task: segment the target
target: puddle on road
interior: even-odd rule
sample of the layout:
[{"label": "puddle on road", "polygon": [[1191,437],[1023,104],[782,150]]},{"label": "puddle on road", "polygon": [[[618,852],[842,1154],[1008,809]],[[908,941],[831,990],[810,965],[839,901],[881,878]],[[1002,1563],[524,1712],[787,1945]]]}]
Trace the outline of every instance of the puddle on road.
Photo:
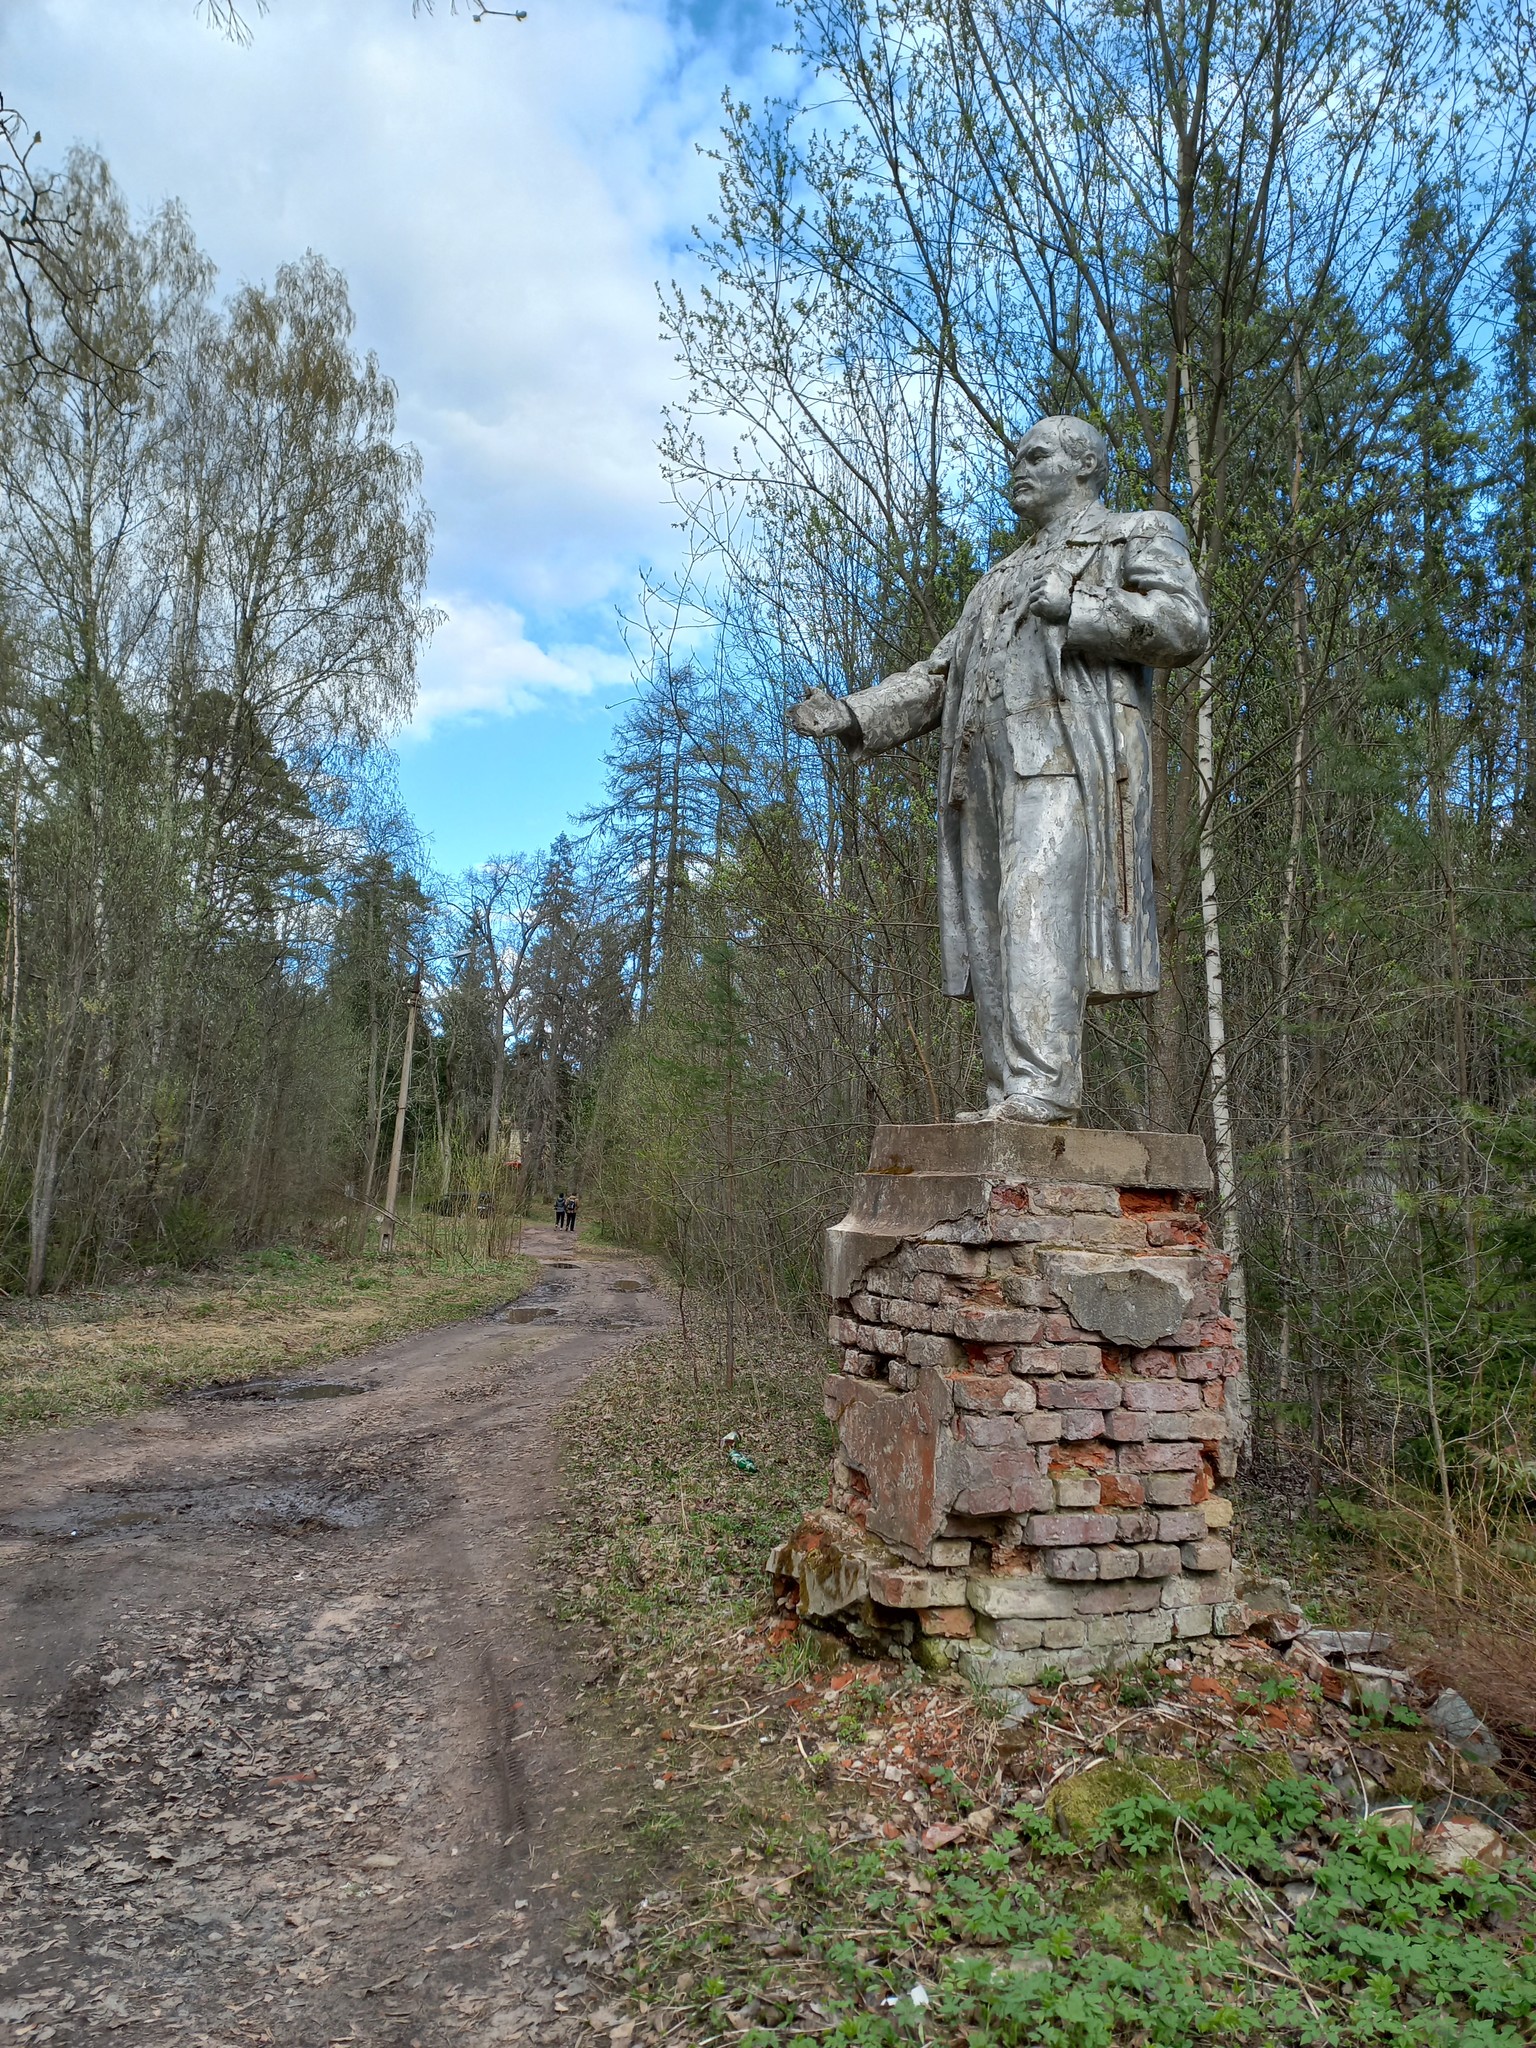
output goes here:
[{"label": "puddle on road", "polygon": [[362,1395],[372,1390],[362,1386],[330,1381],[299,1381],[284,1379],[253,1379],[211,1386],[195,1390],[187,1398],[195,1400],[251,1400],[267,1402],[308,1401]]},{"label": "puddle on road", "polygon": [[637,1278],[618,1278],[611,1283],[613,1291],[625,1293],[637,1293],[647,1290],[647,1283]]},{"label": "puddle on road", "polygon": [[573,1283],[565,1280],[546,1280],[529,1289],[516,1301],[496,1312],[494,1320],[512,1325],[554,1321],[560,1314],[559,1300],[572,1291]]},{"label": "puddle on road", "polygon": [[231,1528],[290,1535],[365,1528],[381,1519],[377,1498],[353,1498],[322,1486],[276,1485],[255,1480],[218,1482],[197,1488],[90,1489],[58,1505],[11,1514],[0,1521],[0,1534],[49,1541],[79,1542],[153,1530],[179,1534]]}]

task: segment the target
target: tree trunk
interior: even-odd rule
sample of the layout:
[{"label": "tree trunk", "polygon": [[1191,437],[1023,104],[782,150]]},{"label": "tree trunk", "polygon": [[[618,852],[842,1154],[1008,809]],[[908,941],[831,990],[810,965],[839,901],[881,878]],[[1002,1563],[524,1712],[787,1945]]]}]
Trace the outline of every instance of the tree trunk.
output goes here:
[{"label": "tree trunk", "polygon": [[[1236,1344],[1246,1360],[1248,1344],[1246,1290],[1237,1202],[1236,1169],[1228,1073],[1224,988],[1215,864],[1214,662],[1208,652],[1196,673],[1198,848],[1212,1119],[1217,1190],[1223,1248],[1232,1262],[1227,1291]],[[1185,431],[1192,497],[1197,506],[1202,495],[1203,472],[1187,364],[1184,369]],[[1247,1369],[1230,1389],[1240,1450],[1247,1446],[1251,1423],[1251,1389]]]}]

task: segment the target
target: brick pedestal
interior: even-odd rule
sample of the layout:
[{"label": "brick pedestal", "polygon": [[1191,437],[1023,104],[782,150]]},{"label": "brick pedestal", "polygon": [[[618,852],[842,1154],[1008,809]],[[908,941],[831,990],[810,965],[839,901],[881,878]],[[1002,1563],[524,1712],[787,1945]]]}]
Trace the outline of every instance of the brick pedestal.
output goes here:
[{"label": "brick pedestal", "polygon": [[881,1127],[851,1212],[826,1233],[824,1276],[840,1369],[826,1382],[826,1406],[839,1438],[828,1505],[775,1552],[770,1567],[804,1619],[835,1619],[858,1638],[998,1687],[1033,1683],[1050,1667],[1077,1676],[1131,1660],[1172,1639],[1239,1631],[1244,1618],[1232,1599],[1230,1507],[1219,1486],[1234,1470],[1226,1391],[1243,1366],[1218,1298],[1228,1267],[1200,1212],[1210,1168],[1198,1137],[1007,1125]]}]

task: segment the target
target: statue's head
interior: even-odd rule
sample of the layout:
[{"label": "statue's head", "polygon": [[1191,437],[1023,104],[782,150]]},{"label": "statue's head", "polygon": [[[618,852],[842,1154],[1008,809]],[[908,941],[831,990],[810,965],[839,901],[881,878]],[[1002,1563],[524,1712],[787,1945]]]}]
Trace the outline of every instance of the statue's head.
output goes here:
[{"label": "statue's head", "polygon": [[1108,447],[1103,435],[1087,421],[1073,416],[1049,416],[1033,425],[1016,443],[1010,477],[1010,497],[1019,516],[1027,525],[1039,529],[1054,518],[1101,499],[1109,481]]}]

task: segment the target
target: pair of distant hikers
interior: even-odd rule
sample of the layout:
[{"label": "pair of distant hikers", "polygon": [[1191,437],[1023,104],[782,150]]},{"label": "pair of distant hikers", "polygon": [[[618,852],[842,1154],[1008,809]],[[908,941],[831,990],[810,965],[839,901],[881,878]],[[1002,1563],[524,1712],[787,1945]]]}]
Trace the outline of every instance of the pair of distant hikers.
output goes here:
[{"label": "pair of distant hikers", "polygon": [[577,1226],[578,1200],[576,1196],[561,1195],[556,1198],[554,1206],[555,1226],[575,1233]]}]

